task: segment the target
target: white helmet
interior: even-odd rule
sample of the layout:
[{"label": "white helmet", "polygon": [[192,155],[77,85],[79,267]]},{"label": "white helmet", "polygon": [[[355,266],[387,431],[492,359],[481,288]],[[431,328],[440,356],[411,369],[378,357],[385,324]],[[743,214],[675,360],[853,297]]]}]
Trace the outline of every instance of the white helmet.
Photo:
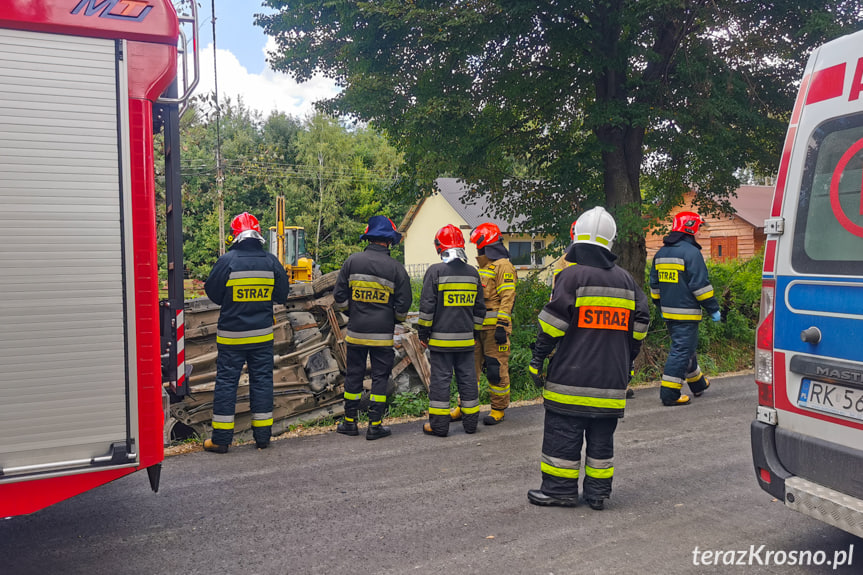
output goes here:
[{"label": "white helmet", "polygon": [[576,221],[573,225],[571,231],[574,243],[580,243],[596,245],[610,250],[617,231],[616,224],[613,217],[602,206],[598,206],[583,213]]}]

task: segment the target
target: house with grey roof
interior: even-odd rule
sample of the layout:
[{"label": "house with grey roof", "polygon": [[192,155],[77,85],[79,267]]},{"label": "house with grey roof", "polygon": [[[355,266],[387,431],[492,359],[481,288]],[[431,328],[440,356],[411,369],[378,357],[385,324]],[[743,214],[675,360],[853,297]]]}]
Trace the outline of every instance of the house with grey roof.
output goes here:
[{"label": "house with grey roof", "polygon": [[399,230],[404,236],[405,265],[412,277],[421,278],[429,265],[441,261],[434,248],[434,236],[439,229],[448,224],[453,224],[463,231],[470,263],[475,263],[476,247],[468,241],[471,230],[482,222],[494,222],[501,230],[504,243],[510,251],[512,261],[518,271],[525,274],[532,271],[546,272],[554,258],[541,253],[552,241],[551,237],[523,233],[519,228],[519,223],[525,220],[521,217],[510,223],[491,214],[485,197],[481,196],[465,204],[461,201],[469,189],[466,183],[456,178],[437,178],[436,183],[437,190],[427,195],[411,208],[399,226]]}]

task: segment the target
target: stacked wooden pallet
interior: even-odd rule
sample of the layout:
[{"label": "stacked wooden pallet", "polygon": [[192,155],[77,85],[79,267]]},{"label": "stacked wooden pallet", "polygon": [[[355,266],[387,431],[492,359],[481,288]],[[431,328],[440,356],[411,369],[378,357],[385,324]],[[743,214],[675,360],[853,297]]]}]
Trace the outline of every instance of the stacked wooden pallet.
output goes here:
[{"label": "stacked wooden pallet", "polygon": [[[332,289],[335,279],[334,271],[309,284],[293,284],[287,304],[274,306],[275,329],[274,338],[274,434],[281,433],[297,423],[341,415],[343,411],[344,378],[346,358],[342,329],[346,323],[346,317],[333,309]],[[171,406],[170,438],[177,439],[193,436],[206,437],[210,435],[217,359],[216,335],[219,307],[205,297],[187,301],[185,307],[185,354],[187,365],[191,366],[188,396],[175,398]],[[395,349],[396,357],[391,382],[391,393],[396,390],[396,379],[419,381],[427,390],[429,365],[415,332],[397,325]],[[244,368],[237,394],[235,434],[239,442],[251,436],[248,377]]]}]

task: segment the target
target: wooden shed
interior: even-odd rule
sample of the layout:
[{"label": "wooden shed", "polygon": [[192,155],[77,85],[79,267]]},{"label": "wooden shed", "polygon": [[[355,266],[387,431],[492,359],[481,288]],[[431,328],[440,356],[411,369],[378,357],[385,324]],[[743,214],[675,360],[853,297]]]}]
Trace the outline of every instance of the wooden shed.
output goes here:
[{"label": "wooden shed", "polygon": [[[735,191],[736,197],[729,198],[736,214],[718,218],[714,216],[705,216],[708,226],[700,229],[696,239],[702,247],[702,252],[705,258],[721,261],[732,259],[746,259],[751,257],[763,247],[765,241],[764,220],[768,218],[774,190],[774,186],[742,186]],[[648,234],[646,238],[647,253],[649,261],[662,245],[663,234]],[[695,193],[691,192],[685,195],[683,205],[675,208],[669,216],[669,223],[674,214],[683,211],[698,211],[691,206]]]}]

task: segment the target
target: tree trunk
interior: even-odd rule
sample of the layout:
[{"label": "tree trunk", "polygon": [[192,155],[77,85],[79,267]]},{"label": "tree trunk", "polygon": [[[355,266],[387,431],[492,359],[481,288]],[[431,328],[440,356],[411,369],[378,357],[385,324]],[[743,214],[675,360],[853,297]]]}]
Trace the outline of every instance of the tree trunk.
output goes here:
[{"label": "tree trunk", "polygon": [[618,232],[613,251],[619,256],[618,264],[632,275],[638,285],[643,287],[646,261],[646,248],[642,218],[640,184],[640,172],[642,157],[643,128],[635,127],[624,128],[609,126],[602,126],[595,131],[606,150],[602,153],[604,172],[604,190],[607,208],[615,216]]},{"label": "tree trunk", "polygon": [[631,101],[627,83],[628,61],[621,49],[622,28],[620,18],[623,8],[623,0],[609,0],[605,2],[595,4],[597,37],[594,52],[603,56],[604,65],[595,78],[596,104],[597,110],[608,110],[608,116],[616,115],[615,121],[595,126],[594,131],[602,149],[605,203],[610,212],[614,215],[618,231],[614,251],[619,257],[618,264],[632,275],[638,285],[643,287],[646,257],[644,227],[641,216],[640,172],[643,153],[644,127],[630,124],[626,111]]}]

